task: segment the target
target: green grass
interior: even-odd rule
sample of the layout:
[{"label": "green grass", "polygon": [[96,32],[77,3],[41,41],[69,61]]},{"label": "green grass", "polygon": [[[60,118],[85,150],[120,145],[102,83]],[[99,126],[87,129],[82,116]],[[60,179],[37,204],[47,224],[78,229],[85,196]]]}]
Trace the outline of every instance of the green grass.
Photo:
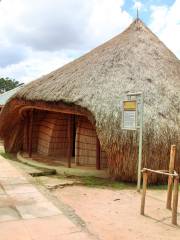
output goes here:
[{"label": "green grass", "polygon": [[151,185],[147,186],[148,189],[153,190],[167,190],[167,184],[163,184],[165,185]]},{"label": "green grass", "polygon": [[6,159],[15,160],[15,159],[14,155],[10,154],[11,153],[0,152],[0,155]]},{"label": "green grass", "polygon": [[114,180],[100,178],[92,176],[73,176],[57,175],[56,177],[63,179],[69,178],[67,179],[77,180],[78,184],[76,185],[81,185],[93,188],[105,188],[121,190],[126,189],[133,189],[137,186],[135,184],[129,183],[125,183],[117,181],[112,181]]},{"label": "green grass", "polygon": [[[81,185],[94,188],[107,188],[116,190],[131,189],[136,189],[136,183],[127,183],[118,181],[114,181],[109,179],[105,179],[92,176],[73,176],[57,175],[55,176],[62,179],[66,179],[66,178],[74,180],[74,179],[78,181]],[[146,189],[153,190],[167,190],[167,184],[163,185],[148,185],[148,188]]]},{"label": "green grass", "polygon": [[89,176],[87,177],[81,177],[80,180],[84,186],[100,188],[109,188],[123,190],[121,189],[133,188],[134,186],[133,184],[123,183],[124,182],[113,181],[109,179],[105,179],[94,177]]}]

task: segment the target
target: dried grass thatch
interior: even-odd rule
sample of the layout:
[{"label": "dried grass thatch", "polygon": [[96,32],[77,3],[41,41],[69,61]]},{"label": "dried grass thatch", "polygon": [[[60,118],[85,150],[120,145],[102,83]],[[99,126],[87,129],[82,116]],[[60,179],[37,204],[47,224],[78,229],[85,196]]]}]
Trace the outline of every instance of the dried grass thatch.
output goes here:
[{"label": "dried grass thatch", "polygon": [[[95,119],[97,132],[103,149],[107,152],[109,160],[109,169],[112,176],[129,181],[134,181],[136,177],[137,151],[137,133],[124,131],[121,128],[122,101],[128,92],[137,92],[142,91],[144,95],[144,129],[143,166],[149,167],[155,169],[167,169],[169,160],[169,150],[172,143],[177,145],[177,169],[180,173],[180,67],[180,62],[174,54],[143,24],[141,20],[135,20],[124,32],[111,40],[93,50],[87,54],[57,70],[32,82],[19,91],[6,105],[0,117],[0,129],[2,137],[7,138],[9,128],[19,121],[18,109],[22,107],[20,102],[17,109],[12,105],[15,98],[17,101],[31,101],[34,105],[39,101],[54,104],[61,102],[80,107],[89,111]],[[10,118],[15,119],[9,124],[7,123]]]}]

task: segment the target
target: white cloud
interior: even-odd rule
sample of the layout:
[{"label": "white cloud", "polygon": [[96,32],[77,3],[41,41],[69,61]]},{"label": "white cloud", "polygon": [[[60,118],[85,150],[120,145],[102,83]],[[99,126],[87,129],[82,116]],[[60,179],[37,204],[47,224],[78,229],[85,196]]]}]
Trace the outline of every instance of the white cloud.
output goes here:
[{"label": "white cloud", "polygon": [[60,51],[62,52],[53,52],[51,53],[47,51],[41,52],[35,52],[31,50],[29,50],[29,54],[28,58],[23,61],[13,64],[9,65],[5,67],[0,67],[0,70],[1,76],[6,77],[14,78],[16,75],[16,79],[19,80],[19,79],[23,82],[27,82],[39,77],[40,77],[45,74],[47,74],[55,69],[56,69],[73,60],[73,58],[66,52]]},{"label": "white cloud", "polygon": [[94,45],[101,42],[113,37],[113,36],[118,34],[130,24],[132,20],[132,18],[127,12],[122,10],[123,5],[125,1],[119,0],[120,1],[114,0],[92,0],[92,7],[93,5],[92,11],[90,16],[88,32],[89,30],[91,34],[91,41],[96,43]]},{"label": "white cloud", "polygon": [[136,9],[141,10],[141,9],[143,6],[142,2],[137,0],[138,1],[135,0],[133,1],[134,3],[133,7]]},{"label": "white cloud", "polygon": [[[5,0],[0,3],[0,14],[1,18],[0,25],[0,30],[1,34],[0,39],[1,48],[5,49],[1,53],[1,57],[6,60],[0,63],[0,76],[7,76],[16,78],[17,80],[24,81],[38,77],[43,74],[58,67],[66,62],[83,53],[121,32],[133,20],[127,12],[122,10],[124,0],[75,0],[30,0]],[[69,57],[70,51],[72,56]]]},{"label": "white cloud", "polygon": [[90,13],[91,8],[89,8],[87,0],[81,1],[83,0],[67,0],[69,1],[61,0],[62,1],[56,0],[13,0],[13,6],[11,5],[12,1],[10,0],[6,0],[2,2],[2,7],[1,11],[3,18],[1,25],[3,28],[5,35],[9,41],[26,46],[29,46],[37,50],[57,50],[67,48],[74,48],[82,44],[85,37],[85,27],[87,24]]},{"label": "white cloud", "polygon": [[180,58],[180,16],[179,12],[180,6],[180,1],[176,0],[173,5],[169,7],[165,5],[163,6],[152,6],[151,9],[151,22],[150,27],[170,49]]}]

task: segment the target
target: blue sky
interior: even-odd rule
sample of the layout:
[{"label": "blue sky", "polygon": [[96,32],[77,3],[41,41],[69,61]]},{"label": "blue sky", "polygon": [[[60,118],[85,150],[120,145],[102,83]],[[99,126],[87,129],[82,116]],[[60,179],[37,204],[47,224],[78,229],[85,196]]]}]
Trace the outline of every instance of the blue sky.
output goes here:
[{"label": "blue sky", "polygon": [[137,11],[134,5],[135,2],[141,2],[142,6],[139,12],[140,18],[147,24],[151,23],[150,22],[150,18],[151,8],[153,5],[156,6],[172,6],[175,1],[176,0],[144,0],[140,1],[128,0],[124,2],[124,4],[123,9],[128,12],[129,12],[131,16],[136,17],[137,13]]},{"label": "blue sky", "polygon": [[126,29],[136,16],[136,9],[139,8],[139,16],[158,37],[180,58],[180,0],[91,0],[30,0],[2,0],[0,3],[0,14],[1,18],[0,25],[0,42],[1,46],[0,51],[0,76],[9,77],[14,78],[22,82],[28,82],[48,73],[53,70],[78,57]]}]

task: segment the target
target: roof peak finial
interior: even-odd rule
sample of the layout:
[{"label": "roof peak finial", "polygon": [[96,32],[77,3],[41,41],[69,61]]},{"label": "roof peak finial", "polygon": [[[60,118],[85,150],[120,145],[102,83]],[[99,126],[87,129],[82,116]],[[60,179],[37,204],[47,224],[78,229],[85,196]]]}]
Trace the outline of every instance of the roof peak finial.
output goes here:
[{"label": "roof peak finial", "polygon": [[139,20],[139,8],[137,6],[137,20]]}]

